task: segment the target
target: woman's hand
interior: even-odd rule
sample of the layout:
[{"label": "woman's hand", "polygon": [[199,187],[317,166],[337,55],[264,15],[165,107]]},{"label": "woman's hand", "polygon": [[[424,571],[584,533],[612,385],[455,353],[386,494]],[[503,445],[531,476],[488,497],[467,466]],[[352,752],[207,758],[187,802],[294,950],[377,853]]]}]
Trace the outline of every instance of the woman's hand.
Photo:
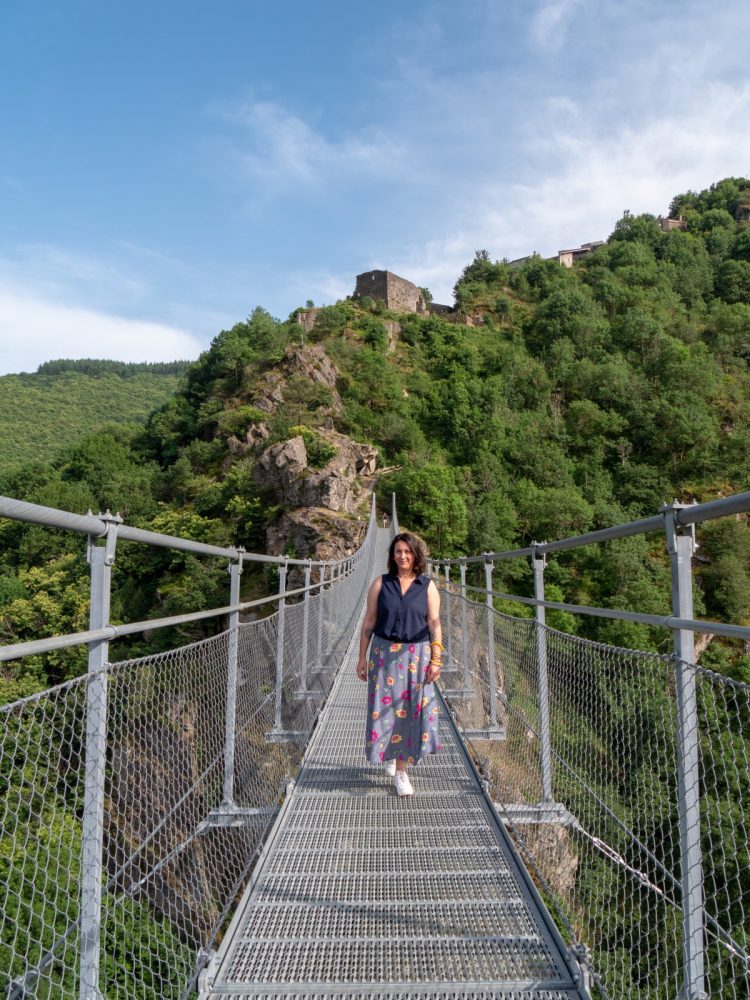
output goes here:
[{"label": "woman's hand", "polygon": [[356,671],[358,676],[360,680],[365,681],[367,677],[367,663],[365,657],[360,656],[358,660]]},{"label": "woman's hand", "polygon": [[431,659],[425,674],[425,683],[433,683],[439,679],[441,671],[441,663]]}]

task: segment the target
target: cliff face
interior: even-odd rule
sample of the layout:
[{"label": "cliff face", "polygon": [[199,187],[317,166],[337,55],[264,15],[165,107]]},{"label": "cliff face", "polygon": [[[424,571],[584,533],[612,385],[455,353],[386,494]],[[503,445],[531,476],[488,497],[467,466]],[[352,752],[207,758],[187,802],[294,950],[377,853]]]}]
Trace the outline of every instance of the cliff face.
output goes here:
[{"label": "cliff face", "polygon": [[[236,461],[245,458],[253,459],[253,482],[282,508],[281,516],[269,523],[266,532],[268,554],[293,550],[297,556],[318,559],[336,559],[352,553],[362,539],[377,463],[377,451],[373,446],[358,443],[333,429],[333,421],[342,411],[342,402],[336,387],[340,372],[320,344],[288,347],[278,368],[263,375],[252,390],[252,407],[267,416],[249,422],[243,434],[230,436],[224,470],[228,471]],[[292,436],[267,446],[274,417],[285,414],[285,408],[304,391],[314,392],[316,386],[322,388],[321,403],[314,408],[316,428],[301,427]]]},{"label": "cliff face", "polygon": [[345,435],[329,430],[320,430],[316,435],[335,449],[335,455],[320,469],[310,467],[304,438],[300,435],[266,449],[255,466],[254,477],[256,482],[273,490],[279,503],[287,507],[322,507],[335,512],[354,513],[366,499],[369,490],[362,488],[361,477],[371,477],[376,468],[377,452],[372,446],[357,444]]}]

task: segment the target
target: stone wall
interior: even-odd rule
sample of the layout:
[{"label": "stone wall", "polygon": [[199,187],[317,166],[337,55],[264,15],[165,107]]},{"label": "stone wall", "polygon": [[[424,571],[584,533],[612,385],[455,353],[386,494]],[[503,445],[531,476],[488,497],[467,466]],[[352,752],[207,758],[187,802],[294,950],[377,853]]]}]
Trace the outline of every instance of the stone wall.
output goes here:
[{"label": "stone wall", "polygon": [[426,305],[421,290],[410,282],[390,272],[386,272],[387,284],[387,298],[388,308],[398,312],[426,312]]},{"label": "stone wall", "polygon": [[375,300],[380,301],[387,302],[387,271],[375,270],[357,275],[354,296],[360,298],[369,297]]},{"label": "stone wall", "polygon": [[449,305],[432,302],[428,306],[428,312],[432,315],[444,316],[445,317],[450,315],[456,312],[455,308]]},{"label": "stone wall", "polygon": [[354,295],[361,298],[368,297],[385,303],[387,308],[397,312],[416,312],[423,313],[427,311],[427,307],[421,291],[416,285],[388,271],[375,270],[357,275]]}]

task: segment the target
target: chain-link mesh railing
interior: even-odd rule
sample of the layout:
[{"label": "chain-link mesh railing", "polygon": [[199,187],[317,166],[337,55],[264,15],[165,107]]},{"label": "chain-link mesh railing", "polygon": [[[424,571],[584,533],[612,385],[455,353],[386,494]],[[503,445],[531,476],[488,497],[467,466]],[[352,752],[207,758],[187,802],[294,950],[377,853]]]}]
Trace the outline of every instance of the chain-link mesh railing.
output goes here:
[{"label": "chain-link mesh railing", "polygon": [[[274,615],[180,649],[93,670],[85,677],[0,709],[0,996],[23,998],[187,998],[244,885],[349,640],[384,540],[396,527],[396,511],[390,533],[370,527],[363,548],[342,563],[299,567],[314,586],[310,594],[282,599]],[[528,619],[510,618],[444,587],[442,605],[445,657],[441,686],[485,774],[516,843],[603,997],[701,1000],[701,995],[738,1000],[750,998],[750,845],[747,805],[750,800],[750,687],[670,657],[609,647],[565,635]],[[102,870],[83,845],[98,808],[103,816]],[[91,725],[98,711],[105,725]]]},{"label": "chain-link mesh railing", "polygon": [[[245,878],[279,797],[290,763],[286,749],[266,743],[265,733],[273,726],[273,659],[266,654],[276,625],[270,618],[244,630],[240,640],[240,683],[237,697],[235,811],[222,811],[228,634],[170,652],[106,667],[108,706],[106,749],[103,891],[99,988],[104,997],[182,997],[195,973],[202,949],[212,941]],[[79,997],[79,969],[83,775],[86,693],[91,676],[1,710],[0,739],[3,811],[0,826],[0,948],[0,995],[15,997]]]},{"label": "chain-link mesh railing", "polygon": [[[443,691],[490,782],[492,795],[520,850],[567,930],[568,938],[588,964],[602,995],[620,1000],[673,1000],[683,994],[682,872],[680,831],[684,800],[694,791],[699,803],[703,900],[702,914],[706,995],[731,1000],[750,997],[750,687],[687,664],[679,665],[697,680],[697,712],[682,721],[688,737],[698,740],[701,770],[680,785],[676,670],[673,658],[601,645],[555,631],[528,619],[510,617],[442,590],[443,630],[452,647],[451,662],[443,672]],[[540,642],[544,642],[548,712],[540,692]]]},{"label": "chain-link mesh railing", "polygon": [[318,589],[309,601],[285,606],[283,613],[283,660],[280,665],[281,686],[276,693],[275,714],[273,736],[278,739],[291,739],[304,742],[318,717],[323,703],[331,688],[337,670],[352,636],[352,632],[363,606],[376,561],[380,556],[378,537],[387,533],[375,528],[374,524],[364,544],[352,559],[344,563],[332,578],[326,575],[322,595]]},{"label": "chain-link mesh railing", "polygon": [[[36,696],[0,708],[0,996],[12,998],[177,998],[190,997],[197,975],[243,889],[301,751],[327,693],[365,595],[376,550],[377,532],[372,521],[364,546],[347,561],[328,565],[324,588],[268,617],[174,651],[117,663]],[[100,693],[106,716],[102,749],[103,773],[103,864],[102,868],[97,981],[81,988],[81,952],[87,941],[83,839],[87,711],[93,684]]]},{"label": "chain-link mesh railing", "polygon": [[81,679],[1,710],[0,722],[0,995],[20,999],[38,990],[38,996],[73,996],[77,985],[81,831],[83,792],[83,750],[82,727],[85,715],[86,681]]}]

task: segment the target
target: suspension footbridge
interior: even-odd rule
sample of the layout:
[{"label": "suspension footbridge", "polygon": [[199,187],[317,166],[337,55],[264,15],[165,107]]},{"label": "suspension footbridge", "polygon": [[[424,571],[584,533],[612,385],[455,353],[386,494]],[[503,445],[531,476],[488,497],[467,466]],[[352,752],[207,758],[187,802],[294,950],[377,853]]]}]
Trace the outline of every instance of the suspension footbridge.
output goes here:
[{"label": "suspension footbridge", "polygon": [[[383,569],[388,540],[398,527],[395,505],[391,530],[377,529],[374,506],[362,548],[336,564],[253,555],[135,529],[108,515],[82,517],[1,498],[0,515],[85,534],[91,571],[90,630],[0,649],[4,662],[84,642],[90,651],[88,675],[0,708],[0,996],[77,998],[430,997],[436,1000],[568,1000],[599,997],[693,1000],[750,997],[749,863],[750,687],[696,667],[692,635],[702,631],[748,641],[750,629],[693,619],[690,573],[694,523],[750,509],[750,493],[712,504],[666,508],[653,518],[554,543],[431,564],[439,585],[446,653],[440,696],[443,750],[414,769],[415,796],[399,800],[383,771],[364,762],[364,694],[353,668],[366,586]],[[602,543],[644,531],[664,531],[673,568],[672,612],[661,616],[571,606],[544,600],[544,568],[549,555],[578,545]],[[185,549],[228,561],[228,606],[146,623],[109,622],[109,577],[121,542]],[[674,652],[657,654],[605,646],[549,629],[544,620],[548,607],[643,621],[674,633]],[[136,660],[114,662],[109,647],[120,635],[213,616],[228,625],[215,637]],[[513,598],[534,608],[534,619],[498,613],[492,567],[503,559],[530,559],[536,596]],[[277,565],[280,591],[273,599],[241,602],[241,569],[252,559]],[[251,623],[240,621],[241,612],[270,601],[274,613]]]},{"label": "suspension footbridge", "polygon": [[477,998],[505,993],[520,997],[579,998],[568,953],[519,864],[502,827],[486,799],[460,737],[446,712],[443,751],[414,770],[417,795],[407,800],[396,798],[391,779],[364,762],[365,701],[361,684],[355,676],[356,644],[351,644],[280,820],[226,939],[203,979],[202,997],[249,997],[275,991],[305,996],[332,988],[383,997],[397,995],[451,997],[468,988]]}]

